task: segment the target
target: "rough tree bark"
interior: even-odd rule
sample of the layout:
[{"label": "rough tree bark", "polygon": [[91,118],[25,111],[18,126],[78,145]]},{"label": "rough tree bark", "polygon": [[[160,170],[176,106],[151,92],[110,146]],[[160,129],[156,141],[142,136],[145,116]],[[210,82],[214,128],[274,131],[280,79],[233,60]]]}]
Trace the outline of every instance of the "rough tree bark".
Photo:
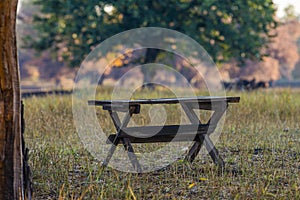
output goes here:
[{"label": "rough tree bark", "polygon": [[18,0],[1,0],[0,3],[0,200],[24,199],[23,161],[21,128],[21,109],[20,96],[19,73],[17,57],[16,36],[15,30],[16,22],[16,13]]}]

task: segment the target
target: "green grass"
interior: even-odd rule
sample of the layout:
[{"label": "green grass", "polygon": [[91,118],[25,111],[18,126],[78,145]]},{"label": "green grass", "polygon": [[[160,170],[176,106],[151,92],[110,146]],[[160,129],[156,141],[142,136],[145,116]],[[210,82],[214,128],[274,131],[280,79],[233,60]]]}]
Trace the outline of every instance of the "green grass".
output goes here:
[{"label": "green grass", "polygon": [[[138,175],[134,174],[121,172],[108,168],[102,171],[99,162],[90,155],[83,147],[78,137],[73,122],[71,96],[52,96],[40,98],[29,98],[25,100],[26,144],[30,150],[30,165],[32,169],[35,199],[300,199],[300,91],[287,89],[281,90],[276,90],[264,90],[248,93],[230,93],[226,95],[241,96],[241,103],[230,105],[226,117],[226,122],[217,144],[219,150],[227,164],[224,172],[220,173],[217,168],[212,162],[209,156],[198,157],[192,165],[181,161],[176,162],[165,168],[158,171]],[[98,114],[101,125],[107,131],[113,131],[113,125],[107,113],[99,110]],[[171,113],[170,123],[178,121],[176,117],[176,109],[172,108],[167,112]],[[149,122],[147,115],[136,119],[141,124]],[[102,91],[102,97],[107,99],[108,91]],[[150,150],[154,146],[149,145]],[[160,94],[151,94],[155,96]]]}]

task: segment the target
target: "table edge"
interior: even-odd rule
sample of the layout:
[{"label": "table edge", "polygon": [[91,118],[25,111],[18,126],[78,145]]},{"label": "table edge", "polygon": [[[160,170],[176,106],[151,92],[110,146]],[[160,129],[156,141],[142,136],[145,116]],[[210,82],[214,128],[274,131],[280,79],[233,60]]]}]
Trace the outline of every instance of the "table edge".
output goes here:
[{"label": "table edge", "polygon": [[203,96],[201,97],[172,98],[167,98],[147,99],[127,100],[88,100],[88,105],[100,105],[121,104],[127,104],[131,105],[142,104],[174,104],[182,102],[183,103],[207,103],[218,102],[222,102],[226,101],[228,103],[237,103],[240,101],[240,97],[236,96],[235,97],[231,96],[225,97],[219,97]]}]

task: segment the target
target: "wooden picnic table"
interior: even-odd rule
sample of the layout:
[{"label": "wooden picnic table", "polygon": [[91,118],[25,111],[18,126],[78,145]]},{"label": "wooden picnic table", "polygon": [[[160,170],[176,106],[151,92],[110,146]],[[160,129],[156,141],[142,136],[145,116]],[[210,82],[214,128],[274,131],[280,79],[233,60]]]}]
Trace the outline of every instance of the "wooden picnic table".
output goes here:
[{"label": "wooden picnic table", "polygon": [[[131,143],[148,143],[182,141],[193,141],[193,144],[189,150],[185,158],[187,161],[192,162],[199,152],[203,144],[204,144],[214,163],[220,167],[224,168],[225,164],[224,162],[210,138],[210,134],[214,132],[217,126],[219,121],[228,107],[228,103],[238,103],[241,97],[222,97],[198,96],[200,97],[182,98],[166,98],[150,99],[128,100],[89,100],[87,104],[97,106],[102,106],[103,109],[108,111],[116,129],[116,133],[109,135],[107,142],[112,144],[108,154],[102,164],[103,168],[107,166],[118,144],[122,142],[128,153],[128,155],[134,168],[138,172],[142,172],[142,169],[135,154]],[[181,125],[175,124],[171,125],[153,126],[147,126],[127,127],[131,117],[134,114],[140,114],[141,106],[146,104],[152,105],[155,104],[180,104],[180,105],[190,121],[190,124]],[[206,123],[202,122],[194,110],[209,110],[214,112]],[[124,118],[121,120],[118,115],[118,112],[122,112],[126,113]],[[146,135],[155,131],[155,135],[148,136]]]}]

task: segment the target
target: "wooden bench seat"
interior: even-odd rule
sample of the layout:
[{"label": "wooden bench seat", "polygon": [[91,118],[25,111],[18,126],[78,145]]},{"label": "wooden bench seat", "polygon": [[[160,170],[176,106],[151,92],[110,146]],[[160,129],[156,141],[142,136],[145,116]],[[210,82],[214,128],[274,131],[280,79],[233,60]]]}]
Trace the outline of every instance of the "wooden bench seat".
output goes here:
[{"label": "wooden bench seat", "polygon": [[[128,138],[131,143],[146,143],[163,142],[167,142],[190,141],[194,141],[198,140],[196,136],[212,133],[216,126],[211,124],[210,125],[204,124],[206,125],[177,125],[155,126],[132,127],[128,127],[121,130],[119,136],[120,139],[124,138]],[[108,136],[107,144],[111,144],[114,140],[117,134],[112,134]],[[209,131],[209,127],[210,129],[212,131]]]}]

